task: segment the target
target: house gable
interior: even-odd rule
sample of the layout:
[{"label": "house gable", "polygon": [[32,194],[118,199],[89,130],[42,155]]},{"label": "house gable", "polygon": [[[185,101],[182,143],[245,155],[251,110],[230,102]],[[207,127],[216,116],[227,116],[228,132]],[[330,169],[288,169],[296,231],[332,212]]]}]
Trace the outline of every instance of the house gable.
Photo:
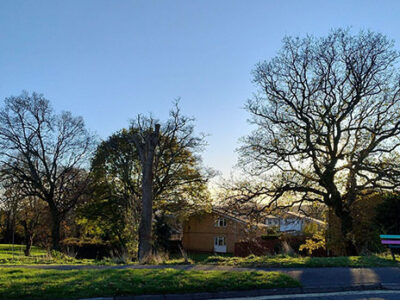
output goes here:
[{"label": "house gable", "polygon": [[215,210],[209,213],[203,213],[190,216],[188,220],[184,222],[183,231],[183,244],[185,249],[193,251],[214,252],[218,247],[215,246],[226,244],[226,252],[231,253],[234,251],[234,244],[242,240],[247,239],[252,237],[252,233],[249,229],[249,225],[243,220],[223,213],[223,212]]}]

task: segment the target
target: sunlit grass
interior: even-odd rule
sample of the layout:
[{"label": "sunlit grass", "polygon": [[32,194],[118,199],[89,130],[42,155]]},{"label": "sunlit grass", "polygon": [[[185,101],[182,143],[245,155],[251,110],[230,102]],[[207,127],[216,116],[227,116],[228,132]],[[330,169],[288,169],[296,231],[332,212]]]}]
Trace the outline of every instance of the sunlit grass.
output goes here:
[{"label": "sunlit grass", "polygon": [[276,272],[234,272],[212,271],[186,271],[170,269],[129,269],[119,270],[115,269],[97,270],[73,270],[67,271],[17,268],[0,268],[0,299],[42,299],[75,298],[141,294],[150,294],[178,293],[256,289],[263,288],[294,287],[299,286],[299,282],[286,275]]},{"label": "sunlit grass", "polygon": [[[25,246],[23,245],[1,244],[0,244],[0,258],[3,259],[15,258],[20,258],[25,256],[24,253]],[[35,246],[32,246],[31,251],[31,255],[29,255],[33,257],[38,256],[44,256],[48,253],[46,251]]]},{"label": "sunlit grass", "polygon": [[[251,255],[245,258],[239,257],[234,257],[230,254],[219,255],[217,256],[205,253],[190,253],[188,261],[186,263],[182,257],[172,257],[169,259],[164,259],[159,262],[153,264],[169,265],[192,264],[200,264],[223,265],[242,267],[340,267],[385,267],[400,266],[400,263],[393,261],[391,255],[387,253],[385,254],[362,256],[336,257],[312,257],[281,255],[267,256],[257,256]],[[24,254],[24,245],[10,245],[0,244],[0,265],[38,265],[42,264],[51,265],[110,265],[123,264],[122,261],[109,258],[101,260],[85,259],[77,259],[58,252],[48,252],[37,247],[32,247],[31,256],[27,257]],[[135,262],[131,262],[128,264],[135,264]]]},{"label": "sunlit grass", "polygon": [[200,262],[203,264],[222,265],[226,265],[240,267],[284,267],[288,268],[293,267],[381,267],[400,266],[399,261],[393,261],[390,255],[353,256],[341,257],[315,257],[293,256],[286,255],[264,256],[257,256],[251,255],[244,258],[240,257],[210,256],[206,259]]},{"label": "sunlit grass", "polygon": [[43,264],[95,264],[97,261],[90,259],[76,259],[59,252],[51,251],[53,252],[48,252],[38,247],[33,246],[31,250],[30,256],[25,256],[24,251],[25,247],[26,246],[22,245],[0,244],[0,265],[20,265]]}]

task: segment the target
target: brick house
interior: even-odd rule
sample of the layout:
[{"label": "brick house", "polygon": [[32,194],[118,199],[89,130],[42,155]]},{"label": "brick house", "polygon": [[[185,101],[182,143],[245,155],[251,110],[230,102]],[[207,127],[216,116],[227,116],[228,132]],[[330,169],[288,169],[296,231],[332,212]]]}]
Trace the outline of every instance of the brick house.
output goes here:
[{"label": "brick house", "polygon": [[234,253],[235,243],[243,241],[247,241],[265,234],[267,234],[268,229],[274,228],[280,232],[287,232],[297,234],[303,231],[306,224],[313,223],[319,226],[325,226],[325,222],[314,218],[308,217],[299,213],[291,212],[285,212],[278,215],[266,215],[262,223],[254,224],[245,219],[226,212],[219,209],[213,208],[211,212],[203,212],[192,215],[183,223],[182,242],[184,249],[189,251],[200,252]]},{"label": "brick house", "polygon": [[267,226],[264,224],[251,224],[244,219],[226,213],[213,208],[211,212],[203,212],[190,216],[188,220],[183,223],[183,235],[182,242],[185,250],[199,252],[233,253],[235,243],[244,240],[256,237],[266,233]]}]

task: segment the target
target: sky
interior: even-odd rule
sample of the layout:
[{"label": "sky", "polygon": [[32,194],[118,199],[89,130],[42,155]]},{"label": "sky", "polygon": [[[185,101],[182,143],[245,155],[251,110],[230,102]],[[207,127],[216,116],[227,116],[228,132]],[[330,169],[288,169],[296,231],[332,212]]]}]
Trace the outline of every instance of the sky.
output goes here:
[{"label": "sky", "polygon": [[396,41],[396,48],[400,50],[400,1],[337,1],[284,1],[217,0],[175,1],[162,0],[127,1],[77,0],[59,1],[29,0],[0,0],[0,100],[12,95],[18,95],[23,90],[43,93],[57,111],[67,110],[84,118],[88,127],[103,139],[116,131],[129,125],[129,120],[140,113],[145,114],[151,113],[162,120],[166,120],[174,99],[181,98],[182,113],[196,118],[196,130],[207,134],[208,147],[203,154],[204,164],[219,171],[224,175],[229,175],[237,160],[236,148],[240,145],[239,138],[249,133],[253,129],[245,122],[249,115],[243,108],[245,103],[257,89],[252,82],[251,72],[257,62],[271,59],[279,50],[283,36],[327,35],[332,28],[351,28],[355,32],[361,29],[369,29],[383,33]]}]

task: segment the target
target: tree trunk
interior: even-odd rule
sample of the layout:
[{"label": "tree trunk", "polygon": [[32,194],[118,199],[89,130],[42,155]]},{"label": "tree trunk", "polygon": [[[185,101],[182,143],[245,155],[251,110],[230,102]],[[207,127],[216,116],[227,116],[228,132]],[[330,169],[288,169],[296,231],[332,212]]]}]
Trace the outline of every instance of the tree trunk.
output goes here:
[{"label": "tree trunk", "polygon": [[139,244],[138,259],[140,263],[145,263],[147,259],[151,256],[152,250],[152,236],[153,192],[153,169],[155,150],[159,142],[159,137],[160,125],[155,123],[155,131],[151,131],[146,135],[144,143],[140,142],[138,137],[133,139],[135,143],[141,159],[142,167],[142,200],[141,217],[139,227]]},{"label": "tree trunk", "polygon": [[24,252],[25,256],[30,256],[30,253],[33,242],[33,237],[30,233],[29,236],[25,236],[25,248]]},{"label": "tree trunk", "polygon": [[349,207],[344,207],[344,203],[342,198],[338,192],[332,193],[334,195],[331,200],[330,204],[331,204],[335,214],[338,219],[340,223],[340,231],[341,237],[343,244],[343,254],[347,256],[356,255],[358,252],[354,244],[352,236],[353,228],[353,218],[351,214],[351,211]]},{"label": "tree trunk", "polygon": [[139,245],[138,258],[140,263],[145,263],[147,259],[152,253],[152,218],[153,210],[152,212],[153,202],[153,171],[154,149],[149,149],[145,162],[143,166],[142,191],[142,201],[141,218],[139,228]]},{"label": "tree trunk", "polygon": [[57,218],[57,220],[53,220],[52,229],[52,249],[58,251],[62,250],[61,249],[60,244],[60,222]]},{"label": "tree trunk", "polygon": [[58,212],[55,206],[49,202],[50,210],[52,218],[52,250],[60,251],[61,250],[60,243],[60,227],[61,220],[59,216]]},{"label": "tree trunk", "polygon": [[350,212],[343,212],[341,218],[340,216],[341,224],[341,232],[344,240],[345,252],[347,256],[353,256],[358,255],[358,252],[356,247],[354,244],[351,234],[353,230],[353,219]]},{"label": "tree trunk", "polygon": [[24,252],[25,256],[30,256],[30,253],[33,242],[33,235],[31,231],[29,230],[28,225],[26,221],[25,220],[22,224],[24,228],[24,238],[25,248]]}]

